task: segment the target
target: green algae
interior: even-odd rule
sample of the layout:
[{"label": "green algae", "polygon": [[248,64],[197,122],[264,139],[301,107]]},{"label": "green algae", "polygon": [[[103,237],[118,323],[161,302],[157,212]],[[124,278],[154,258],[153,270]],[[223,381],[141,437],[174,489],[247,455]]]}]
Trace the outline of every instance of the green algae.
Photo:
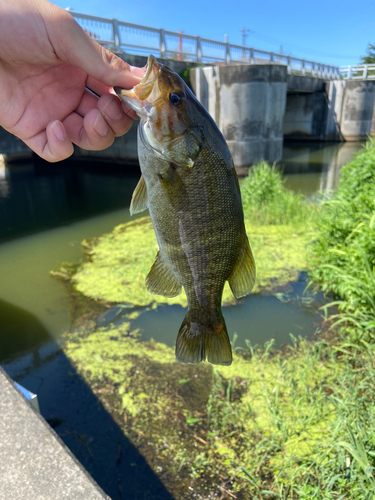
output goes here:
[{"label": "green algae", "polygon": [[[132,322],[141,312],[132,311],[122,317],[122,326],[99,328],[86,322],[77,331],[66,335],[64,351],[127,436],[131,439],[175,498],[191,497],[193,491],[197,498],[210,498],[264,499],[268,498],[318,500],[350,498],[354,500],[372,500],[375,489],[375,345],[335,345],[320,339],[314,343],[293,338],[293,344],[275,352],[270,342],[262,349],[248,345],[249,351],[234,352],[234,363],[229,367],[213,367],[209,364],[183,365],[177,363],[172,348],[154,341],[141,342],[137,330],[132,329]],[[150,220],[146,217],[117,227],[112,233],[84,243],[86,259],[77,269],[65,264],[55,277],[70,280],[76,295],[102,304],[124,303],[156,309],[160,303],[187,305],[185,294],[172,299],[150,295],[145,288],[144,281],[158,250]],[[246,227],[257,265],[257,282],[253,292],[271,291],[295,279],[301,271],[310,269],[306,248],[315,231],[301,224],[307,212],[299,214],[300,222],[291,224],[292,217],[285,225],[284,207],[276,203],[271,211],[268,203],[262,213],[253,210]],[[224,303],[234,300],[227,287],[222,298]],[[278,225],[268,220],[276,215],[281,216]]]},{"label": "green algae", "polygon": [[[145,279],[155,259],[158,248],[150,218],[146,217],[129,223],[117,226],[112,233],[106,234],[90,242],[84,241],[86,259],[77,272],[72,274],[72,282],[77,290],[85,296],[95,300],[114,303],[125,302],[145,306],[153,302],[157,304],[179,304],[186,308],[187,302],[185,293],[172,299],[150,294],[145,288]],[[306,246],[312,235],[311,231],[299,226],[254,226],[247,223],[246,228],[256,261],[257,271],[257,279],[253,292],[256,293],[284,285],[296,279],[300,271],[308,269],[306,254]],[[227,303],[234,300],[227,283],[224,290],[223,302]],[[64,273],[67,266],[65,262],[62,272],[54,271],[58,275]]]},{"label": "green algae", "polygon": [[[339,443],[350,441],[350,433],[344,429],[344,420],[353,424],[352,433],[358,420],[375,423],[375,413],[372,409],[375,367],[372,353],[357,353],[357,370],[353,370],[353,359],[340,355],[340,348],[334,349],[325,340],[314,343],[302,340],[280,352],[273,351],[270,344],[264,349],[250,348],[249,352],[234,355],[234,363],[229,367],[213,367],[209,364],[183,365],[176,362],[173,348],[154,341],[141,342],[128,321],[119,327],[101,328],[86,334],[78,333],[66,335],[64,350],[98,397],[111,413],[127,436],[131,439],[175,497],[181,499],[186,488],[191,488],[205,498],[205,487],[212,493],[221,487],[242,499],[262,498],[257,489],[277,493],[290,489],[290,498],[304,498],[302,485],[321,483],[321,493],[316,498],[332,498],[323,493],[329,490],[340,492],[353,491],[353,498],[362,498],[345,478],[345,467],[340,465],[348,453]],[[329,480],[336,475],[343,476],[343,486]],[[364,385],[362,369],[369,371],[368,386]],[[248,475],[254,479],[255,486],[250,484]],[[355,410],[357,420],[352,419]]]}]

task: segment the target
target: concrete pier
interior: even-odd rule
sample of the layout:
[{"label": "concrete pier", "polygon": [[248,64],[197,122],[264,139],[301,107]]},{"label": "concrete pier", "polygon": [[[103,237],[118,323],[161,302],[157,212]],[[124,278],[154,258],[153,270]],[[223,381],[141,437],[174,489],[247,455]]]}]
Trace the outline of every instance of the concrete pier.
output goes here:
[{"label": "concrete pier", "polygon": [[349,81],[334,81],[326,83],[326,92],[329,104],[329,108],[325,136],[336,140],[355,141],[365,140],[368,135],[374,135],[375,131],[375,114],[374,110],[375,96],[375,81],[347,80]]},{"label": "concrete pier", "polygon": [[[326,93],[321,91],[316,93],[306,92],[288,92],[285,112],[283,124],[284,138],[298,140],[298,139],[307,140],[327,140],[326,135],[326,123],[328,111],[328,105]],[[333,140],[339,140],[334,137]]]},{"label": "concrete pier", "polygon": [[46,422],[31,406],[15,387],[12,382],[0,367],[0,498],[6,500],[99,500],[110,499],[98,486]]},{"label": "concrete pier", "polygon": [[192,69],[190,73],[192,85],[197,97],[210,113],[223,134],[231,151],[235,165],[238,169],[263,159],[270,162],[280,160],[282,155],[283,137],[283,119],[285,111],[287,86],[287,66],[275,65],[240,65],[238,66],[218,66]]},{"label": "concrete pier", "polygon": [[[265,160],[271,163],[281,159],[284,138],[296,140],[331,141],[361,141],[375,134],[375,80],[354,80],[326,81],[319,77],[287,74],[287,66],[276,64],[213,65],[204,67],[191,67],[197,64],[184,61],[160,60],[180,74],[190,66],[190,81],[197,97],[214,119],[224,136],[232,153],[236,168],[240,171],[261,160]],[[124,136],[116,139],[111,147],[103,151],[86,151],[75,146],[74,158],[92,158],[108,161],[137,162],[136,122],[130,132]],[[31,151],[21,141],[0,128],[0,153],[6,158],[16,158],[31,155]],[[147,57],[118,54],[132,65],[143,66],[147,61]]]}]

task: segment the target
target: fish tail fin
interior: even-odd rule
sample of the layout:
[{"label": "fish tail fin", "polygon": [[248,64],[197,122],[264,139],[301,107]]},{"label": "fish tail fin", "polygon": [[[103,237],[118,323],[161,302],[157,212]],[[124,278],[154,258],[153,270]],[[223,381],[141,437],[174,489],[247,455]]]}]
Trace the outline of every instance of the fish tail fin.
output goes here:
[{"label": "fish tail fin", "polygon": [[[189,309],[180,328],[176,343],[176,356],[177,360],[183,363],[198,363],[206,360],[213,364],[222,365],[230,365],[232,362],[232,352],[225,322],[220,310],[214,319],[210,314],[210,319],[206,322],[198,321],[194,321],[191,317]],[[206,316],[202,315],[203,319]]]}]

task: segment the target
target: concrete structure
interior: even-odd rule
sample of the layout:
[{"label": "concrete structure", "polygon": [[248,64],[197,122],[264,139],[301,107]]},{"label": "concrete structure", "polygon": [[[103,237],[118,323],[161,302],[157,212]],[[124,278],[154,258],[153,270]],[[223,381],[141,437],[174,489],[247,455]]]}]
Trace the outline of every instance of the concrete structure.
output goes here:
[{"label": "concrete structure", "polygon": [[5,500],[60,500],[64,499],[75,500],[110,500],[82,467],[69,450],[45,421],[29,404],[0,367],[0,498]]},{"label": "concrete structure", "polygon": [[375,80],[345,80],[343,81],[334,81],[326,83],[326,90],[329,107],[326,127],[325,136],[337,140],[353,141],[364,140],[369,135],[374,135],[375,131],[375,114],[374,110],[375,96]]},{"label": "concrete structure", "polygon": [[[327,81],[321,78],[289,74],[287,66],[278,64],[245,64],[241,65],[221,65],[191,68],[190,73],[191,84],[198,98],[211,114],[228,142],[236,167],[240,170],[262,159],[272,163],[281,159],[284,138],[296,140],[345,141],[366,140],[367,136],[375,134],[375,80],[347,80]],[[117,138],[111,147],[103,151],[85,151],[75,147],[75,158],[95,158],[110,161],[137,161],[136,124],[131,131],[121,138]],[[30,155],[30,150],[21,141],[0,129],[0,154],[14,158]],[[183,61],[161,60],[179,74],[194,63]],[[119,54],[131,64],[137,66],[145,66],[147,57],[125,54]]]},{"label": "concrete structure", "polygon": [[30,148],[22,141],[13,135],[7,132],[0,126],[0,155],[4,155],[5,159],[8,157],[12,159],[27,158],[32,156],[32,152]]},{"label": "concrete structure", "polygon": [[366,140],[367,136],[375,134],[375,80],[328,81],[323,79],[286,74],[284,66],[270,65],[245,65],[243,66],[219,66],[200,68],[191,71],[192,84],[198,98],[209,111],[218,125],[227,141],[233,155],[236,167],[240,169],[262,159],[271,162],[281,160],[283,138],[296,140],[349,141]]},{"label": "concrete structure", "polygon": [[[290,139],[315,140],[326,140],[326,123],[328,111],[328,104],[325,92],[317,92],[313,93],[307,92],[296,92],[290,91],[287,95],[283,129],[284,131],[284,138]],[[335,137],[331,139],[337,140]]]},{"label": "concrete structure", "polygon": [[262,159],[272,162],[281,159],[283,143],[283,121],[286,103],[287,85],[287,66],[268,65],[214,66],[194,69],[190,71],[192,85],[197,97],[210,113],[222,132],[232,153],[234,162],[237,168],[244,167]]}]

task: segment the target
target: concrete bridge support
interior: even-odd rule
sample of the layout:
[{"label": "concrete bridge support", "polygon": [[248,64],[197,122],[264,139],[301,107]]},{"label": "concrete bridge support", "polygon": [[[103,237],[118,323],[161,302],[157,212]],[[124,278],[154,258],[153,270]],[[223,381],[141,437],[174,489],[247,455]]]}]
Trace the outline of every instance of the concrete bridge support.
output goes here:
[{"label": "concrete bridge support", "polygon": [[375,135],[375,112],[374,108],[375,100],[375,81],[347,80],[349,81],[335,81],[327,82],[326,89],[329,107],[325,135],[327,139],[335,140],[354,141],[366,140],[368,135]]},{"label": "concrete bridge support", "polygon": [[284,119],[284,138],[296,140],[325,140],[325,133],[328,107],[326,94],[322,92],[308,93],[310,92],[288,92],[287,97],[285,114]]},{"label": "concrete bridge support", "polygon": [[287,84],[287,66],[275,65],[240,65],[238,66],[215,66],[193,69],[190,73],[191,82],[197,97],[210,113],[224,135],[232,154],[234,162],[237,168],[245,167],[263,159],[270,162],[280,160],[282,156],[283,136],[283,120],[286,102]]}]

